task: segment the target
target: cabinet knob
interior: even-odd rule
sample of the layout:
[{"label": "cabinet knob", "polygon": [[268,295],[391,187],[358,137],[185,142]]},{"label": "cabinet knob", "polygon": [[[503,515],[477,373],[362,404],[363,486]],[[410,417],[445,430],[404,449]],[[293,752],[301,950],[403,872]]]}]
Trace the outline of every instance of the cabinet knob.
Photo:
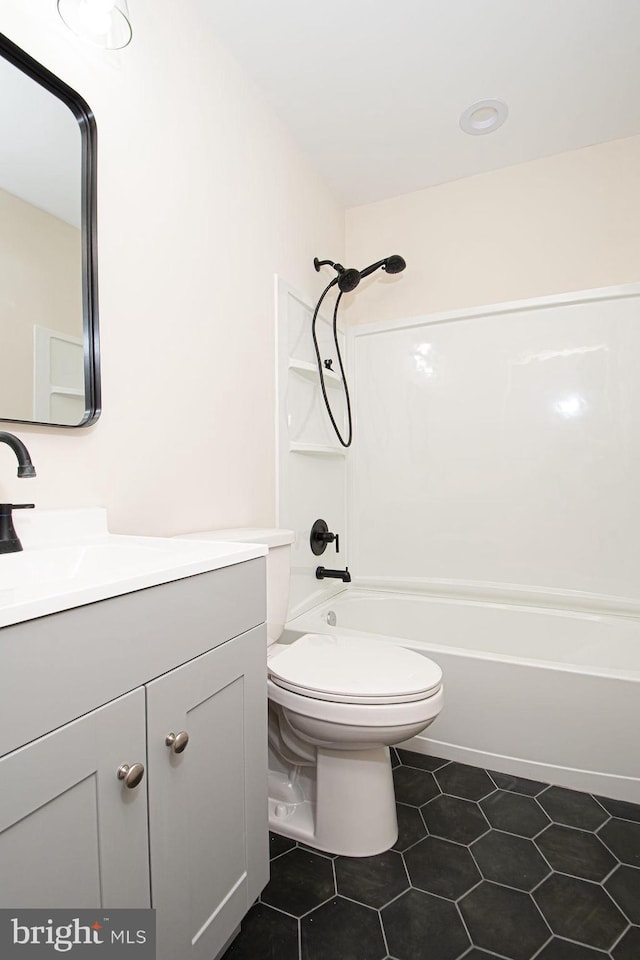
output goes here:
[{"label": "cabinet knob", "polygon": [[166,745],[170,747],[173,753],[178,754],[182,753],[185,749],[189,741],[189,735],[187,731],[182,731],[176,735],[172,732],[168,734],[165,739]]},{"label": "cabinet knob", "polygon": [[132,789],[138,786],[144,777],[144,766],[140,763],[135,763],[131,765],[123,764],[118,768],[117,773],[118,779],[123,780],[126,787]]}]

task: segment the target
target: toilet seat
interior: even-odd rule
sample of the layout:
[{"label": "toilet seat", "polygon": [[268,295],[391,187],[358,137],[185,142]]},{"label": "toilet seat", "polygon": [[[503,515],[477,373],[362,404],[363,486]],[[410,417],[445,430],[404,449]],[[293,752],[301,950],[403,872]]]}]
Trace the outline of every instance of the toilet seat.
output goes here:
[{"label": "toilet seat", "polygon": [[299,696],[316,700],[346,704],[379,705],[407,704],[425,700],[437,694],[442,684],[442,673],[437,664],[415,652],[393,644],[334,634],[306,634],[268,661],[269,677],[272,684]]}]

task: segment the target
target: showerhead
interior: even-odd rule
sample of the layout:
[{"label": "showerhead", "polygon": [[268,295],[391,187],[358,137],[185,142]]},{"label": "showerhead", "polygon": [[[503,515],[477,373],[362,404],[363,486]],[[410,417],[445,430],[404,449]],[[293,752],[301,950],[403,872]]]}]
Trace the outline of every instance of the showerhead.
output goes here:
[{"label": "showerhead", "polygon": [[378,261],[363,269],[360,273],[361,279],[370,275],[381,267],[386,273],[395,274],[402,272],[406,267],[406,262],[400,255],[393,255],[382,260]]},{"label": "showerhead", "polygon": [[337,280],[338,286],[341,292],[350,292],[355,289],[360,282],[361,278],[360,272],[356,268],[351,268],[343,271],[339,276]]},{"label": "showerhead", "polygon": [[399,255],[393,255],[372,264],[360,271],[354,268],[345,269],[341,264],[328,260],[321,260],[314,258],[314,266],[318,273],[323,265],[330,265],[335,269],[338,275],[331,284],[336,283],[342,293],[354,290],[360,281],[380,268],[390,274],[396,274],[402,272],[406,267],[406,261]]},{"label": "showerhead", "polygon": [[383,265],[384,272],[391,274],[396,274],[405,270],[406,266],[405,260],[400,255],[392,255],[387,258]]}]

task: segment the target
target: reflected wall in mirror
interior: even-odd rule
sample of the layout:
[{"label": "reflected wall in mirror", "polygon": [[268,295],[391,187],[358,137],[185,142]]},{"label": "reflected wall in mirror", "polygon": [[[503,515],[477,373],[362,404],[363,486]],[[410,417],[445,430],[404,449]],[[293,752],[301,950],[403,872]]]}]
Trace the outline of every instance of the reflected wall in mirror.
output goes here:
[{"label": "reflected wall in mirror", "polygon": [[96,420],[100,412],[96,242],[95,123],[90,108],[80,96],[0,34],[0,419],[63,426],[85,426]]}]

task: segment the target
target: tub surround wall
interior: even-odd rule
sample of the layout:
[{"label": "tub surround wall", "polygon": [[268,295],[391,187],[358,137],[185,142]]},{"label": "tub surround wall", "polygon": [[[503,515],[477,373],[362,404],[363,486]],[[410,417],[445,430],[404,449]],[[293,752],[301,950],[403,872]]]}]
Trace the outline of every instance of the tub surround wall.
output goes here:
[{"label": "tub surround wall", "polygon": [[640,476],[640,449],[637,442],[640,395],[636,370],[640,347],[640,289],[638,285],[576,298],[525,303],[352,328],[351,349],[358,437],[350,463],[349,525],[353,567],[364,583],[469,596],[485,596],[529,602],[640,614],[640,587],[637,577],[640,518],[636,505]]},{"label": "tub surround wall", "polygon": [[[259,92],[216,40],[193,2],[181,3],[177,22],[175,5],[165,0],[138,0],[131,10],[135,38],[123,51],[103,52],[73,36],[63,25],[51,0],[4,0],[0,17],[0,30],[84,97],[95,113],[98,130],[98,230],[103,413],[95,427],[72,431],[15,426],[31,451],[39,476],[29,484],[28,499],[43,507],[106,505],[114,532],[166,535],[208,527],[271,524],[275,521],[275,449],[273,361],[276,337],[272,293],[274,272],[288,276],[298,287],[314,290],[318,281],[311,260],[324,249],[342,260],[344,229],[343,209],[273,115]],[[0,499],[21,503],[27,496],[9,450],[0,454]]]},{"label": "tub surround wall", "polygon": [[[346,451],[339,443],[328,418],[321,393],[311,329],[315,304],[279,277],[276,283],[276,308],[278,320],[277,376],[278,500],[278,526],[296,531],[296,539],[291,550],[291,585],[289,603],[290,617],[337,593],[343,587],[340,581],[315,579],[317,565],[343,569],[348,562],[349,552],[346,534]],[[335,370],[339,370],[332,330],[332,312],[334,297],[328,294],[327,312],[319,316],[316,328],[321,357],[332,359]],[[336,553],[335,544],[329,544],[321,556],[314,555],[310,547],[310,534],[313,523],[320,518],[326,520],[330,530],[341,536],[340,552]],[[346,435],[346,409],[341,382],[338,375],[326,372],[325,382],[334,415],[343,435]],[[339,331],[339,340],[344,354],[344,335]],[[324,280],[318,291],[319,296],[324,286]]]}]

